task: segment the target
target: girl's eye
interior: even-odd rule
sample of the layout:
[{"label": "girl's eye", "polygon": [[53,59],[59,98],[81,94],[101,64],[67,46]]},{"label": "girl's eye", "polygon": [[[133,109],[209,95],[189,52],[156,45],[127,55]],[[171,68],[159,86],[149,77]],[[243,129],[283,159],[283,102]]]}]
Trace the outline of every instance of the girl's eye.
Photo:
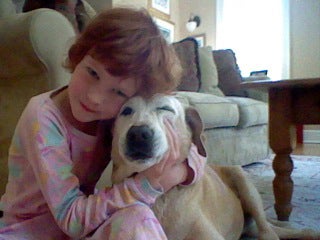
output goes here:
[{"label": "girl's eye", "polygon": [[125,107],[120,114],[121,115],[125,116],[129,115],[133,113],[133,109],[130,107]]},{"label": "girl's eye", "polygon": [[89,67],[87,67],[87,71],[89,74],[91,76],[98,80],[100,79],[99,76],[96,71]]},{"label": "girl's eye", "polygon": [[127,98],[127,95],[123,92],[122,91],[117,89],[113,89],[113,92],[118,95],[122,97]]}]

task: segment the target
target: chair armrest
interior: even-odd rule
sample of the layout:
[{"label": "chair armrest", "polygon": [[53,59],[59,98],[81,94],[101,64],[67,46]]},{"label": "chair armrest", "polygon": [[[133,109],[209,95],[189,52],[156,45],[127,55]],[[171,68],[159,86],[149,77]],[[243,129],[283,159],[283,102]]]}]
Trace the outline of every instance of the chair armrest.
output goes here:
[{"label": "chair armrest", "polygon": [[61,66],[66,56],[68,43],[75,35],[72,25],[63,15],[56,11],[42,8],[34,10],[26,13],[22,13],[5,17],[0,19],[0,78],[11,78],[15,75],[20,77],[24,75],[35,75],[43,71],[47,72],[48,82],[48,89],[52,89],[67,84],[71,75]]},{"label": "chair armrest", "polygon": [[37,14],[30,29],[30,33],[32,37],[32,43],[34,47],[34,50],[38,57],[45,65],[48,71],[49,82],[49,86],[51,89],[68,84],[70,77],[70,73],[62,66],[67,56],[68,49],[74,40],[76,35],[73,27],[69,20],[63,15],[55,10],[45,9],[41,9],[40,11],[36,10]]}]

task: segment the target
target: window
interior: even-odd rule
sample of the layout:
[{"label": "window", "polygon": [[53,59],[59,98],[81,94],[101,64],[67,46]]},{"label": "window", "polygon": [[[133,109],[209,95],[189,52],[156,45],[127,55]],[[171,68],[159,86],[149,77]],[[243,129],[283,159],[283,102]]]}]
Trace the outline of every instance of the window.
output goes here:
[{"label": "window", "polygon": [[289,0],[217,0],[217,41],[216,45],[218,49],[230,48],[235,52],[239,66],[241,70],[242,76],[249,76],[250,72],[267,69],[269,78],[278,79],[289,78]]}]

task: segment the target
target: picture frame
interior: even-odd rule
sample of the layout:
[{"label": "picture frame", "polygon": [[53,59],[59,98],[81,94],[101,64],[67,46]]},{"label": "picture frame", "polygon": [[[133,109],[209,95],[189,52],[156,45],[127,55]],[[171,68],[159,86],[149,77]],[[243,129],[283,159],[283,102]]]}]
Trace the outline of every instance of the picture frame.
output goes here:
[{"label": "picture frame", "polygon": [[199,47],[207,46],[206,45],[206,35],[204,34],[201,34],[192,36],[191,37],[195,38],[196,42],[197,40],[198,46]]},{"label": "picture frame", "polygon": [[148,6],[149,10],[154,13],[153,15],[159,16],[163,18],[169,19],[170,17],[170,0],[148,0]]},{"label": "picture frame", "polygon": [[172,22],[162,19],[155,17],[153,18],[161,33],[167,41],[170,44],[174,42],[174,24]]}]

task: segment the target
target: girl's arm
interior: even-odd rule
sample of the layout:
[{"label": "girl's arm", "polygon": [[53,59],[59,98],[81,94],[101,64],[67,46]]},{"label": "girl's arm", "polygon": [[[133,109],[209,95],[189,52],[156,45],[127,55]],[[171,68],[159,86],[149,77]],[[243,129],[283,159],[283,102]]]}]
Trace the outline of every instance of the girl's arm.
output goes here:
[{"label": "girl's arm", "polygon": [[[156,198],[161,192],[154,190],[145,178],[133,179],[127,179],[122,183],[93,195],[86,196],[80,189],[79,178],[72,172],[73,164],[70,149],[74,148],[69,140],[70,136],[60,117],[51,109],[44,109],[39,106],[32,106],[22,115],[19,133],[20,139],[20,143],[24,151],[25,156],[29,161],[32,168],[28,170],[33,172],[37,180],[37,186],[30,187],[30,192],[24,194],[30,194],[30,199],[34,197],[33,189],[40,189],[43,196],[56,222],[65,233],[74,238],[82,238],[102,224],[106,220],[116,211],[134,204],[153,204]],[[34,105],[39,105],[37,101]]]},{"label": "girl's arm", "polygon": [[[127,179],[122,183],[94,194],[87,196],[80,190],[80,185],[79,178],[74,174],[73,169],[74,164],[70,150],[75,148],[70,140],[70,133],[64,123],[64,121],[53,108],[39,106],[39,102],[36,101],[29,106],[20,119],[19,136],[19,143],[23,149],[24,156],[29,162],[32,167],[25,170],[32,171],[37,180],[36,184],[27,188],[24,194],[29,195],[31,199],[47,204],[56,222],[65,233],[74,238],[82,238],[94,230],[110,217],[114,212],[134,204],[142,204],[151,205],[162,192],[155,190],[156,184],[151,186],[149,182],[156,183],[153,171],[157,173],[156,177],[163,189],[167,190],[185,180],[186,176],[186,168],[181,164],[176,165],[177,158],[176,153],[168,153],[168,160],[171,167],[158,166],[148,171],[151,179],[139,174],[134,178]],[[34,190],[41,190],[41,195],[35,196]],[[172,140],[176,145],[177,138],[173,136]],[[93,157],[92,162],[96,161]]]}]

